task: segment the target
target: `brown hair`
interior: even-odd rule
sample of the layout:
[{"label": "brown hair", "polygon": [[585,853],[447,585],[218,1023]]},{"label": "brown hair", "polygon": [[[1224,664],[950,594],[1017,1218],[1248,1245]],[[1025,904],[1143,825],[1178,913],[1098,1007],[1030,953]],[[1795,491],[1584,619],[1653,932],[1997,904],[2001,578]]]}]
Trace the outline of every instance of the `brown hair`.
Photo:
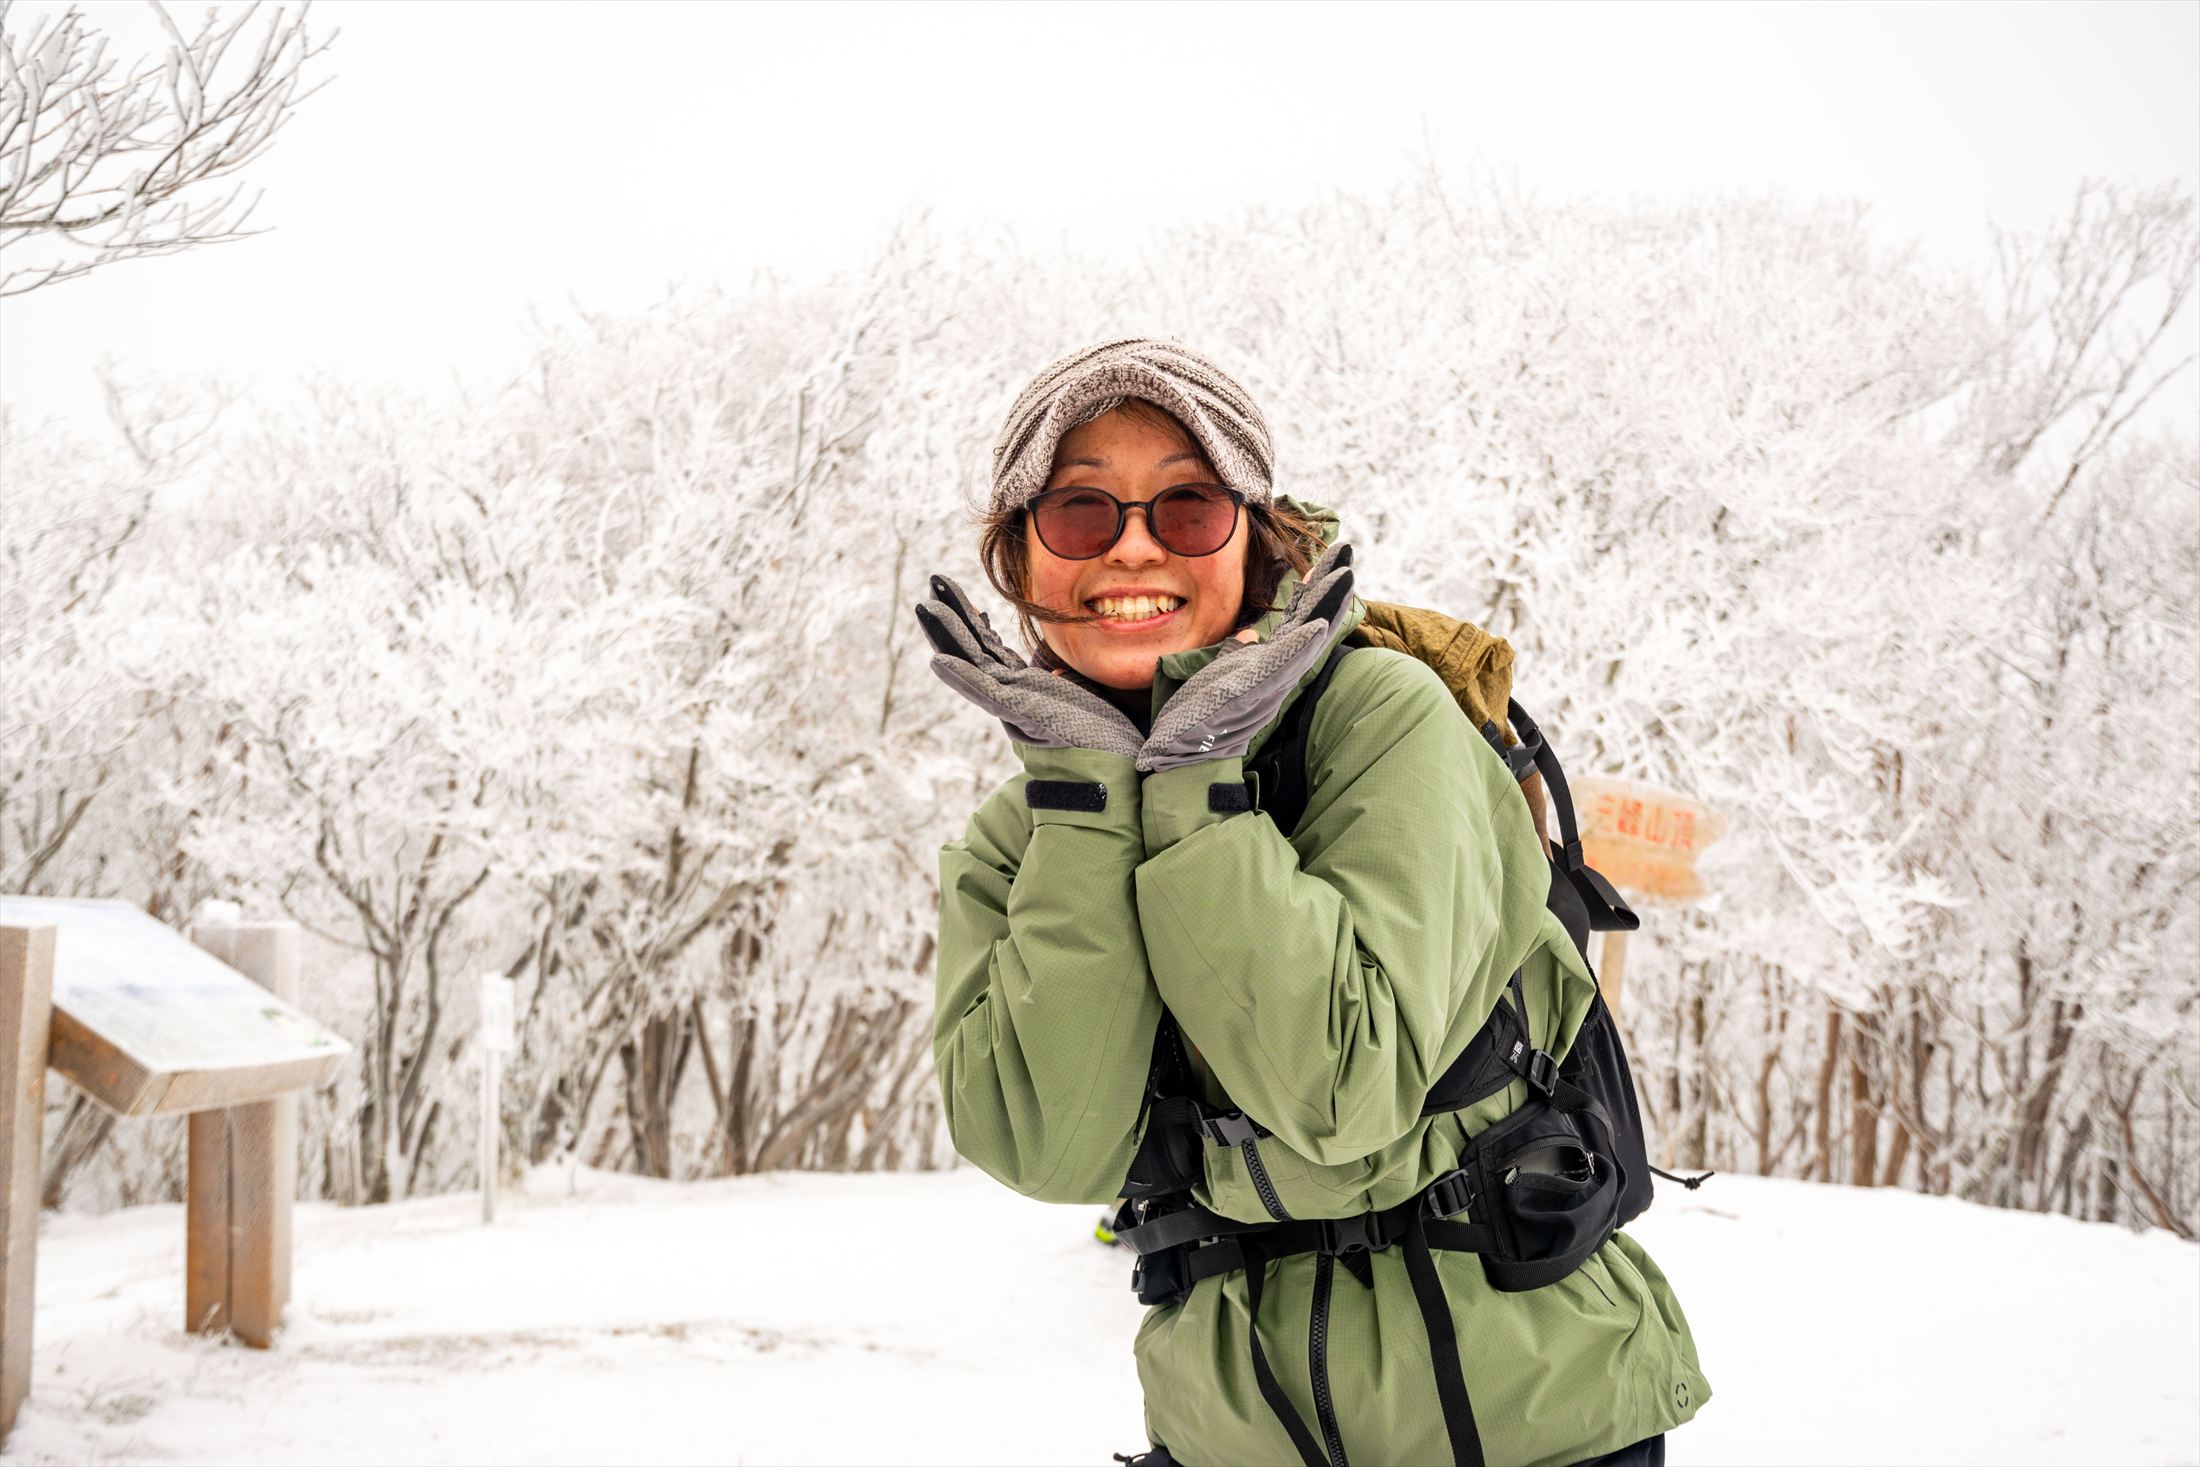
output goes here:
[{"label": "brown hair", "polygon": [[[1312,520],[1280,501],[1245,504],[1248,527],[1243,595],[1236,628],[1241,629],[1275,608],[1274,594],[1286,569],[1303,577],[1324,549],[1320,530]],[[1072,624],[1097,620],[1097,616],[1059,613],[1039,605],[1023,594],[1028,576],[1027,508],[1020,506],[981,516],[980,559],[990,584],[1014,609],[1028,648],[1035,651],[1041,643],[1040,623]],[[1179,419],[1159,405],[1135,397],[1122,400],[1117,410],[1178,433],[1187,447],[1200,447]]]}]

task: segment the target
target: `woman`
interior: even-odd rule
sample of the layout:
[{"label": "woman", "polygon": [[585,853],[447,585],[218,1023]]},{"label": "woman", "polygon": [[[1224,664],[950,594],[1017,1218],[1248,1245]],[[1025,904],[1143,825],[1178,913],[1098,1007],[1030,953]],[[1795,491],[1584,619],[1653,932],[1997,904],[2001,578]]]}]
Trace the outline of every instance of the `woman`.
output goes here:
[{"label": "woman", "polygon": [[[1370,647],[1337,661],[1307,732],[1305,812],[1288,836],[1245,795],[1244,764],[1363,616],[1331,515],[1274,495],[1270,435],[1246,392],[1213,363],[1175,342],[1127,338],[1077,352],[1042,371],[1014,405],[995,450],[984,564],[1037,646],[1035,667],[1008,650],[947,580],[919,610],[943,680],[1004,724],[1024,765],[942,853],[935,1055],[957,1150],[1004,1183],[1041,1200],[1100,1204],[1120,1195],[1148,1124],[1147,1085],[1167,1010],[1203,1098],[1258,1120],[1244,1143],[1206,1148],[1195,1199],[1227,1220],[1346,1219],[1411,1203],[1459,1165],[1464,1143],[1522,1103],[1517,1084],[1460,1111],[1424,1118],[1423,1099],[1518,977],[1530,1032],[1560,1055],[1595,995],[1585,962],[1545,903],[1550,870],[1513,779],[1423,662]],[[1685,1321],[1660,1270],[1622,1233],[1555,1283],[1500,1293],[1471,1253],[1390,1247],[1263,1256],[1247,1233],[1245,1264],[1149,1310],[1135,1342],[1153,1463],[1661,1462],[1663,1436],[1709,1397]],[[1457,1329],[1439,1329],[1424,1312],[1435,1292]]]}]

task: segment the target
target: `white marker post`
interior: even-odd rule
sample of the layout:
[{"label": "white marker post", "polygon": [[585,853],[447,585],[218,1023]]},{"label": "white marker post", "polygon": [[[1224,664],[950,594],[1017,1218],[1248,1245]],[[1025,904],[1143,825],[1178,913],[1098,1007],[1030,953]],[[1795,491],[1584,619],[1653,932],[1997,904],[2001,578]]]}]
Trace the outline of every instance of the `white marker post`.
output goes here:
[{"label": "white marker post", "polygon": [[499,1086],[501,1058],[515,1048],[515,981],[500,974],[486,972],[480,976],[480,1024],[478,1036],[481,1064],[481,1104],[480,1157],[483,1223],[494,1221],[497,1170],[499,1163]]}]

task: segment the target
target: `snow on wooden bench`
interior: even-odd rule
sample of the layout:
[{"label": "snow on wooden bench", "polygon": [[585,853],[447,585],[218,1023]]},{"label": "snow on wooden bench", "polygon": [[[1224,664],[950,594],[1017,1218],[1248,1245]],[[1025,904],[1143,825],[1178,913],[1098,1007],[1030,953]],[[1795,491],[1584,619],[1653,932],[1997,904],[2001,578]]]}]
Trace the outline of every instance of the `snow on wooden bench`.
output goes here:
[{"label": "snow on wooden bench", "polygon": [[49,1067],[119,1117],[188,1113],[185,1329],[197,1333],[226,1331],[254,1347],[269,1347],[289,1293],[291,1208],[296,1170],[295,1093],[330,1079],[352,1047],[294,1005],[300,950],[299,928],[292,922],[242,922],[233,907],[214,906],[185,935],[124,901],[0,896],[0,1442],[4,1440],[28,1391],[45,1076]]}]

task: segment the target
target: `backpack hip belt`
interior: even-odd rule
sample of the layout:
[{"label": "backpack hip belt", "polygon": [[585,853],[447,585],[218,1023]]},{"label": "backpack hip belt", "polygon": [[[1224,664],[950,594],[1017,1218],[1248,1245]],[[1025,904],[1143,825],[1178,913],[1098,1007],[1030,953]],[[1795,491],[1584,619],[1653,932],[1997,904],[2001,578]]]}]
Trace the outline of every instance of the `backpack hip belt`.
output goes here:
[{"label": "backpack hip belt", "polygon": [[[1249,1221],[1223,1216],[1191,1200],[1187,1175],[1156,1177],[1135,1162],[1123,1203],[1110,1225],[1116,1240],[1139,1255],[1133,1282],[1143,1304],[1179,1303],[1198,1281],[1243,1267],[1241,1242],[1251,1236],[1269,1259],[1313,1251],[1344,1258],[1387,1251],[1423,1220],[1432,1247],[1483,1254],[1492,1285],[1505,1293],[1537,1288],[1570,1272],[1620,1226],[1627,1158],[1609,1110],[1547,1053],[1514,1037],[1521,1025],[1512,1008],[1503,1004],[1485,1028],[1505,1072],[1494,1085],[1472,1082],[1423,1111],[1425,1115],[1465,1109],[1517,1077],[1531,1092],[1524,1104],[1465,1142],[1457,1166],[1397,1205],[1340,1218]],[[1155,1114],[1138,1161],[1152,1161],[1173,1151],[1157,1134],[1179,1127],[1195,1129],[1209,1144],[1243,1147],[1273,1134],[1248,1117],[1191,1102],[1184,1110]],[[1508,1191],[1524,1185],[1539,1192],[1520,1222],[1504,1204]],[[1554,1234],[1548,1219],[1559,1212],[1569,1215],[1563,1234]],[[1508,988],[1519,1003],[1521,976],[1517,969]]]}]

